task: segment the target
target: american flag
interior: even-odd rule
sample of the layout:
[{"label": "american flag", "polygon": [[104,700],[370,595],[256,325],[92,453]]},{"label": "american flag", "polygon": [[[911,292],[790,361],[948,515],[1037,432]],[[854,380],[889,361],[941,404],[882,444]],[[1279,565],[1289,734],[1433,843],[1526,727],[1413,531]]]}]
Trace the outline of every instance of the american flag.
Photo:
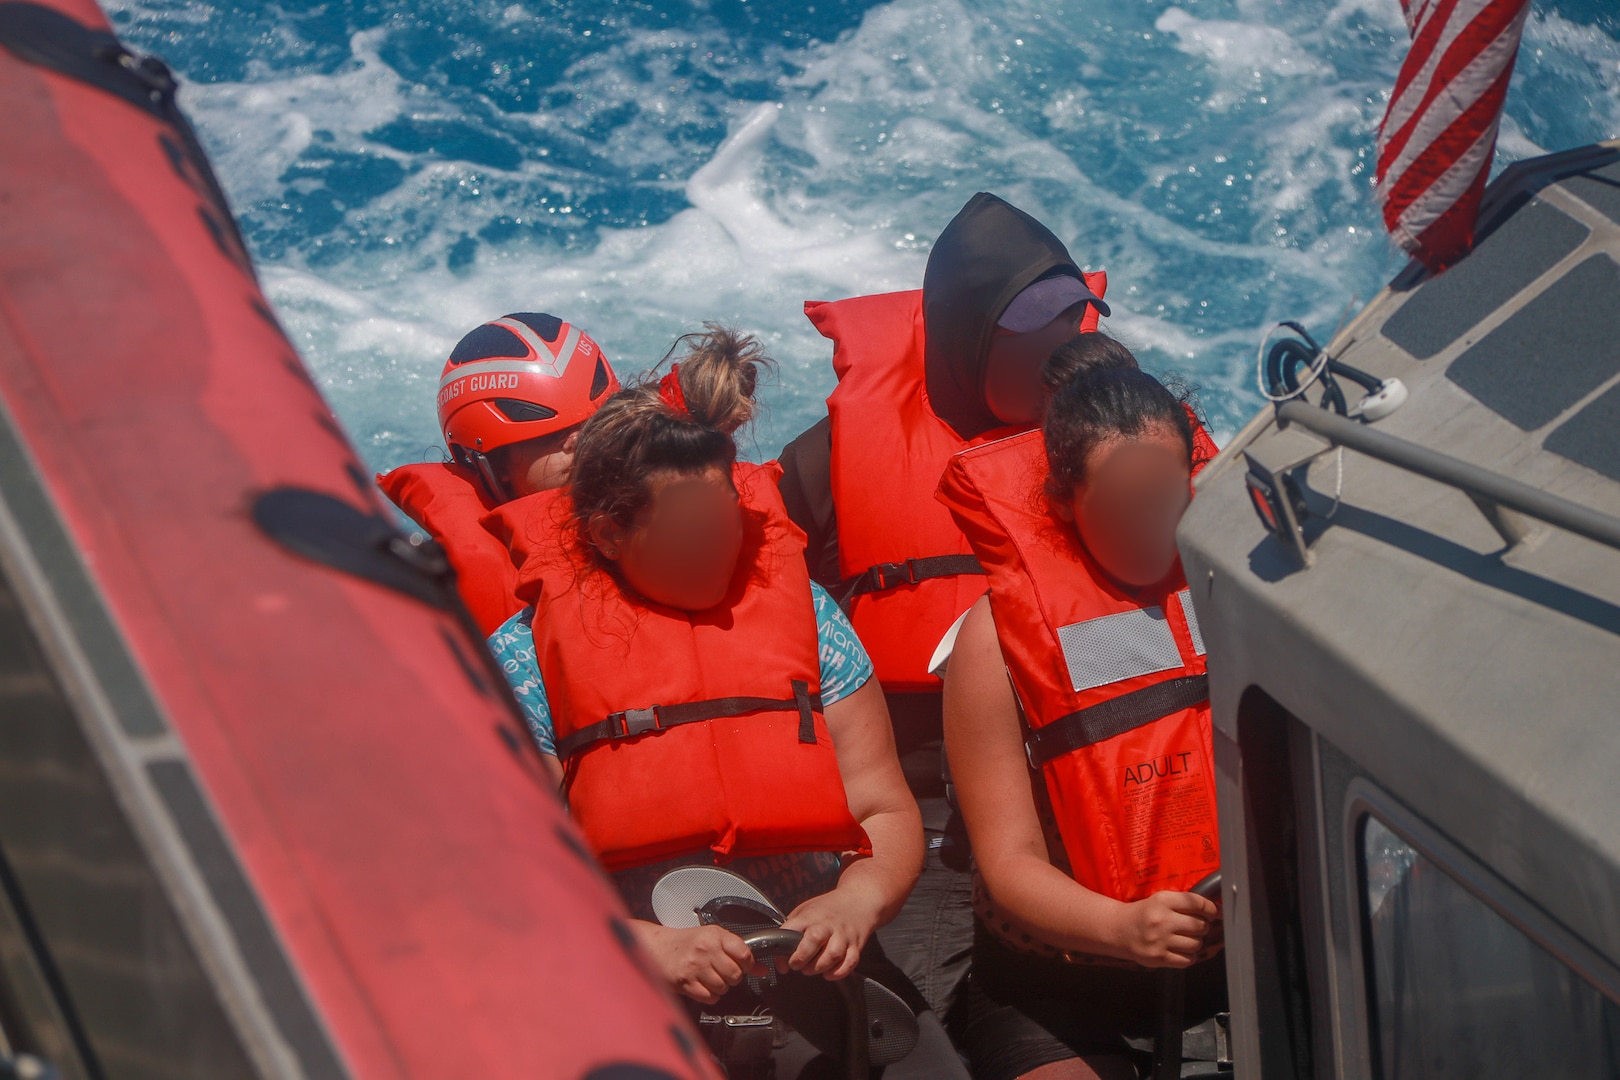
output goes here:
[{"label": "american flag", "polygon": [[1499,121],[1530,0],[1401,0],[1413,44],[1401,68],[1378,138],[1377,184],[1385,222],[1397,243],[1435,273],[1454,263],[1471,249],[1475,219],[1495,146]]}]

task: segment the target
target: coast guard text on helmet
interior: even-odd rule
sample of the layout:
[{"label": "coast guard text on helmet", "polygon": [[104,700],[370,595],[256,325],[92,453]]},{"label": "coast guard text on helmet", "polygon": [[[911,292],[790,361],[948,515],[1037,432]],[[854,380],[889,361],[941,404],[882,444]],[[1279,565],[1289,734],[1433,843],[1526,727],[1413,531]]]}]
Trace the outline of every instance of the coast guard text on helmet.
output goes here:
[{"label": "coast guard text on helmet", "polygon": [[519,374],[515,372],[496,372],[498,373],[470,374],[456,379],[441,389],[438,396],[438,404],[441,408],[448,402],[467,393],[506,389],[517,389],[519,385]]}]

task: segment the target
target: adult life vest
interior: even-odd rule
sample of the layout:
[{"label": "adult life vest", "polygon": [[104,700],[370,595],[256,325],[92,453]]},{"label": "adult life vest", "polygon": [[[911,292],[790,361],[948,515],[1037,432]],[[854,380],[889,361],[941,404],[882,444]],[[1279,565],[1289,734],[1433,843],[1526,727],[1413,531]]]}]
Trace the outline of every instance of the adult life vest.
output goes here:
[{"label": "adult life vest", "polygon": [[951,462],[938,492],[988,573],[991,605],[1000,646],[1026,722],[1026,748],[1031,766],[1043,776],[1055,821],[1074,879],[1098,893],[1129,902],[1166,890],[1186,890],[1219,868],[1220,857],[1205,651],[1191,597],[1180,570],[1152,596],[1131,595],[1112,583],[1085,551],[1072,526],[1049,511],[1043,492],[1047,469],[1042,432],[1035,430],[965,452]]},{"label": "adult life vest", "polygon": [[458,592],[483,634],[488,635],[525,605],[516,598],[517,568],[506,545],[479,522],[491,509],[473,475],[459,466],[446,463],[405,464],[375,478],[388,498],[442,546],[454,571]]},{"label": "adult life vest", "polygon": [[[737,857],[818,851],[871,853],[870,841],[848,807],[842,776],[822,711],[818,630],[801,532],[788,518],[777,489],[779,467],[739,464],[732,471],[744,516],[745,538],[731,590],[717,607],[696,614],[636,598],[603,568],[583,563],[577,543],[565,543],[568,515],[544,506],[528,528],[531,555],[520,570],[519,595],[537,606],[533,627],[536,656],[553,716],[570,811],[604,866],[611,872],[699,852],[721,862]],[[564,532],[554,543],[534,543],[534,534],[547,528]]]},{"label": "adult life vest", "polygon": [[[805,304],[807,317],[834,345],[833,365],[839,383],[827,400],[831,424],[831,488],[837,516],[840,567],[849,616],[887,692],[939,691],[940,681],[928,671],[930,655],[941,634],[985,592],[983,572],[950,515],[933,496],[950,457],[964,449],[1011,433],[1004,428],[970,440],[964,439],[932,411],[925,387],[923,293],[918,290]],[[1106,292],[1106,273],[1084,273],[1087,285],[1100,297]],[[1095,331],[1100,315],[1088,306],[1080,331]]]}]

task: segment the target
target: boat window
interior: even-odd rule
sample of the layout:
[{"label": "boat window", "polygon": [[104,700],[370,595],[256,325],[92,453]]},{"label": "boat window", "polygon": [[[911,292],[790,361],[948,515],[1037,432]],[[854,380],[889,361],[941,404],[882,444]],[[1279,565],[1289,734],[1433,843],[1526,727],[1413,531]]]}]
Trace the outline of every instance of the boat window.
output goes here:
[{"label": "boat window", "polygon": [[1373,816],[1363,818],[1361,881],[1374,1057],[1382,1080],[1472,1078],[1484,1076],[1590,1077],[1620,1075],[1620,1008]]}]

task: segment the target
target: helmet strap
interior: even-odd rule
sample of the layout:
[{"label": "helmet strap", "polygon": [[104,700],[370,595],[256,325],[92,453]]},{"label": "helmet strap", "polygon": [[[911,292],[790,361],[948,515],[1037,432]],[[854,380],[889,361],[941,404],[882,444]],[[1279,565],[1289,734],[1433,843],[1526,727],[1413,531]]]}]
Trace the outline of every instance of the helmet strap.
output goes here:
[{"label": "helmet strap", "polygon": [[452,452],[459,462],[473,471],[479,482],[487,498],[496,505],[511,501],[514,496],[506,479],[496,467],[494,462],[484,453],[461,446],[452,446]]}]

